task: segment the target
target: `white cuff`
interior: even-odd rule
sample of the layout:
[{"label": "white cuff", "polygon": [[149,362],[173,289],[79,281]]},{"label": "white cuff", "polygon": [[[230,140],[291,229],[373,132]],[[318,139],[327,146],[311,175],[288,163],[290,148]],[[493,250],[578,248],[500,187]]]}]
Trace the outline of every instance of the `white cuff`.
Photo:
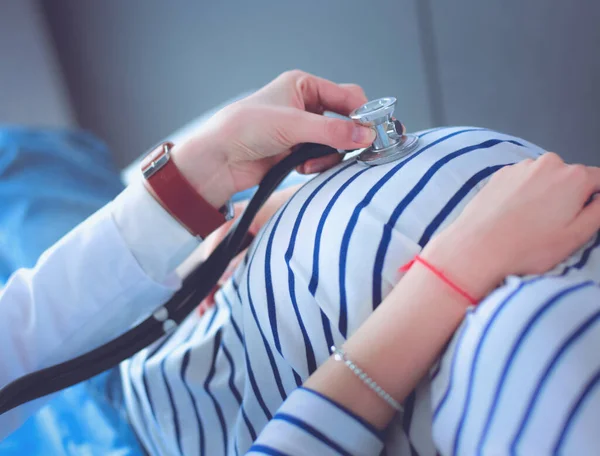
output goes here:
[{"label": "white cuff", "polygon": [[178,223],[154,198],[145,188],[141,180],[131,184],[118,196],[112,204],[112,216],[123,238],[134,256],[148,276],[158,282],[163,282],[193,251],[201,242]]}]

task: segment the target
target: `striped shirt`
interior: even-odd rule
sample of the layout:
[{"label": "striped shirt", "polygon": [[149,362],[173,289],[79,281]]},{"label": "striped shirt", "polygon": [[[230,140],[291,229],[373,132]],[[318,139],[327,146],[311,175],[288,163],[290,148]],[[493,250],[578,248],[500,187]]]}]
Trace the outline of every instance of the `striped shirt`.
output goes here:
[{"label": "striped shirt", "polygon": [[[202,317],[191,315],[175,333],[144,350],[122,365],[123,385],[131,421],[146,449],[153,455],[237,455],[249,451],[262,454],[379,454],[383,447],[388,454],[436,455],[436,447],[444,454],[472,454],[474,448],[505,448],[506,421],[515,426],[512,388],[529,378],[529,389],[519,394],[536,392],[528,359],[536,349],[535,361],[543,362],[536,350],[558,346],[574,327],[546,328],[546,319],[538,325],[555,344],[528,337],[526,329],[532,315],[523,313],[531,307],[533,314],[558,294],[582,281],[586,284],[557,298],[559,303],[570,301],[569,309],[582,300],[592,307],[600,302],[587,296],[596,292],[600,271],[594,241],[570,260],[573,264],[563,278],[511,279],[470,314],[433,371],[404,402],[405,414],[397,416],[384,436],[358,418],[322,396],[298,386],[329,356],[329,346],[339,345],[356,330],[400,279],[398,268],[419,251],[435,233],[451,222],[497,169],[544,151],[521,139],[479,128],[442,128],[421,133],[418,152],[397,162],[370,168],[349,160],[310,181],[291,198],[260,232],[244,262],[217,297],[217,306]],[[555,387],[548,379],[548,386],[539,392],[530,415],[525,417],[515,448],[528,448],[539,439],[539,420],[544,418],[543,406]],[[573,398],[583,397],[573,428],[590,413],[588,403],[595,389],[584,397],[586,383],[573,391]],[[582,444],[575,431],[568,431],[560,445]],[[507,341],[514,334],[514,350],[495,339]],[[591,363],[594,369],[600,365],[597,356]],[[553,310],[565,304],[548,304]],[[594,380],[582,374],[581,382]],[[549,359],[559,352],[548,350]]]}]

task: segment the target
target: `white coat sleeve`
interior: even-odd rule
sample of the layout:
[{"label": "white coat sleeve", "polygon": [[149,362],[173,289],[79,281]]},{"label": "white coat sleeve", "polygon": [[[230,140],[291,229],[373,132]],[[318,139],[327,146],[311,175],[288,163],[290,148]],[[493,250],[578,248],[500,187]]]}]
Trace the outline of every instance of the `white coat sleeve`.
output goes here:
[{"label": "white coat sleeve", "polygon": [[[175,267],[198,245],[198,241],[169,216],[143,188],[140,182],[128,188],[114,201],[86,220],[44,253],[34,268],[17,270],[10,278],[0,293],[0,388],[23,375],[65,361],[95,348],[121,334],[168,299],[180,285],[180,280],[174,272]],[[43,398],[0,415],[0,441],[16,429],[48,399]]]}]

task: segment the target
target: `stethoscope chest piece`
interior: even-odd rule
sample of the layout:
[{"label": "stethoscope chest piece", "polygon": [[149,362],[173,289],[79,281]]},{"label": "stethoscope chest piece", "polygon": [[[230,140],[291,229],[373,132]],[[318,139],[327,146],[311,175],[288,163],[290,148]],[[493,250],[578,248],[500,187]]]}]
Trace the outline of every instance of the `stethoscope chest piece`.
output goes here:
[{"label": "stethoscope chest piece", "polygon": [[386,97],[371,101],[356,109],[350,114],[350,118],[363,125],[373,128],[376,133],[376,138],[372,145],[361,152],[357,157],[357,161],[366,165],[371,166],[384,164],[392,162],[409,155],[416,150],[418,143],[418,137],[410,134],[402,134],[401,124],[393,119],[392,115],[394,111],[396,103],[396,98],[392,97]]}]

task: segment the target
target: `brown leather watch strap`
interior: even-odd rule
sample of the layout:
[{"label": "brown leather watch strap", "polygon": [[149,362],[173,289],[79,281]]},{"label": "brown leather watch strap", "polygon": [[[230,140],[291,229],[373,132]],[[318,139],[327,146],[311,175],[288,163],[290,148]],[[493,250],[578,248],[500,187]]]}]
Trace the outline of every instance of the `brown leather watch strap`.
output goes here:
[{"label": "brown leather watch strap", "polygon": [[161,144],[146,156],[142,163],[142,172],[145,178],[145,183],[155,198],[161,205],[170,214],[193,235],[204,239],[226,221],[225,216],[200,196],[179,170],[169,154],[174,143],[166,142]]}]

